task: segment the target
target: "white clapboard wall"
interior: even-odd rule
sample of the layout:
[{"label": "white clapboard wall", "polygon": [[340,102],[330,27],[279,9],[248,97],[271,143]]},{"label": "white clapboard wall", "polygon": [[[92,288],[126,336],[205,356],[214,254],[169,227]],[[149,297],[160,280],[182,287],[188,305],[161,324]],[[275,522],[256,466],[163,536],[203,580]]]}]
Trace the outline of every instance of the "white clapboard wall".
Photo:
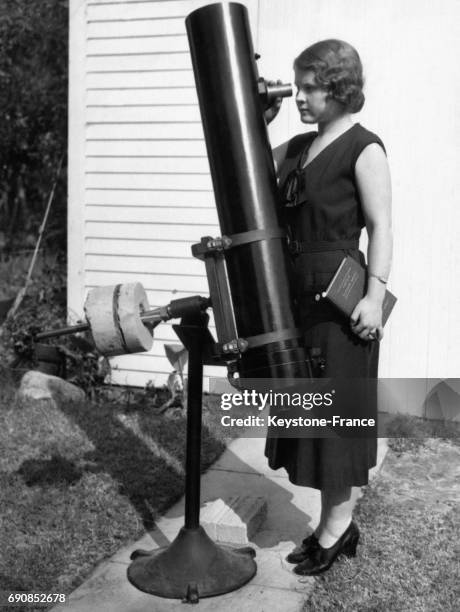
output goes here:
[{"label": "white clapboard wall", "polygon": [[[145,286],[151,307],[164,305],[175,299],[199,294],[205,296],[209,294],[203,263],[191,257],[191,245],[205,235],[220,235],[185,27],[185,18],[192,10],[209,3],[192,0],[139,1],[73,0],[70,9],[71,43],[70,48],[69,257],[69,305],[75,318],[80,317],[86,292],[94,286],[139,281]],[[165,356],[164,343],[179,343],[170,323],[157,326],[153,349],[147,353],[111,359],[114,383],[143,386],[150,380],[157,385],[163,384],[173,368]],[[257,23],[257,1],[249,0],[247,4],[253,26]],[[206,375],[224,375],[224,368],[206,368]]]},{"label": "white clapboard wall", "polygon": [[[178,297],[208,292],[203,265],[190,256],[190,245],[203,235],[219,233],[184,24],[185,15],[205,3],[192,0],[70,1],[69,281],[69,304],[75,317],[81,315],[85,292],[94,285],[140,280],[147,289],[152,307]],[[452,378],[460,373],[460,286],[458,279],[460,252],[458,236],[460,177],[458,170],[460,131],[458,67],[460,8],[458,0],[307,0],[247,0],[256,50],[260,53],[259,72],[267,78],[292,80],[292,59],[307,45],[324,38],[340,38],[351,42],[360,51],[366,74],[366,106],[355,119],[381,136],[386,145],[393,181],[394,258],[390,286],[399,298],[381,346],[381,377]],[[170,325],[160,325],[152,353],[116,358],[114,381],[143,386],[149,379],[161,385],[172,368],[164,356],[163,343],[177,340]],[[285,99],[279,116],[269,129],[273,146],[306,128],[300,124],[294,101]]]},{"label": "white clapboard wall", "polygon": [[[364,65],[366,104],[355,120],[380,135],[385,144],[392,175],[394,248],[393,263],[389,286],[399,299],[386,327],[381,346],[379,376],[390,378],[458,378],[460,374],[460,242],[457,235],[460,219],[459,197],[460,189],[460,115],[457,109],[460,92],[460,72],[457,60],[460,50],[460,3],[456,0],[328,0],[292,0],[284,2],[261,0],[259,19],[259,41],[261,72],[287,77],[294,57],[309,44],[327,38],[338,38],[348,41],[358,49]],[[273,145],[302,130],[294,103],[290,100],[271,127]],[[363,249],[367,242],[363,233]]]}]

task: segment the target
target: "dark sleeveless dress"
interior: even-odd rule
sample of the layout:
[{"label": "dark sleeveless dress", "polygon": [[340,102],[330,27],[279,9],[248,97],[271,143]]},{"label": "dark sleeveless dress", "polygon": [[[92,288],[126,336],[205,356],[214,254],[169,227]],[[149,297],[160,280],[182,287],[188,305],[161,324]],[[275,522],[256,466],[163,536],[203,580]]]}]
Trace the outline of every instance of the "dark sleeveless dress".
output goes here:
[{"label": "dark sleeveless dress", "polygon": [[[297,203],[295,207],[285,208],[285,216],[290,234],[291,244],[300,246],[298,254],[294,256],[295,280],[301,325],[307,348],[320,348],[326,364],[323,371],[314,375],[318,377],[375,379],[375,389],[370,395],[370,404],[363,408],[367,417],[376,416],[377,401],[376,388],[379,346],[378,341],[363,341],[351,331],[349,321],[346,317],[323,299],[318,301],[315,297],[326,288],[344,256],[350,255],[365,266],[365,259],[358,246],[361,229],[365,224],[354,172],[356,162],[363,149],[372,142],[384,147],[380,139],[359,124],[354,124],[351,128],[330,143],[303,170],[300,165],[317,133],[311,132],[294,137],[289,143],[286,158],[279,172],[281,196],[291,198],[290,185],[295,174]],[[319,489],[348,486],[362,486],[368,483],[368,470],[376,464],[376,437],[364,438],[335,437],[283,439],[269,437],[267,441],[265,453],[272,469],[286,468],[290,480],[295,484]]]}]

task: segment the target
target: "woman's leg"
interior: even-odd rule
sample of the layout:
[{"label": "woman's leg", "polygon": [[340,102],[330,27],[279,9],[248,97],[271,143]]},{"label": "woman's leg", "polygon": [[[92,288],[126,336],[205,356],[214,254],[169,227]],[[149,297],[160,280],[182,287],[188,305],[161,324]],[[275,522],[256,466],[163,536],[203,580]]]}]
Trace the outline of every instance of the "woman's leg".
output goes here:
[{"label": "woman's leg", "polygon": [[345,487],[338,489],[329,489],[322,491],[322,510],[320,524],[317,533],[320,545],[312,547],[303,557],[299,564],[295,566],[294,572],[299,575],[316,575],[328,570],[340,554],[344,554],[348,556],[355,556],[356,548],[359,538],[359,530],[352,521],[352,513],[357,500],[361,493],[360,487]]},{"label": "woman's leg", "polygon": [[352,514],[357,501],[362,494],[361,487],[345,487],[336,489],[326,489],[321,491],[322,506],[320,522],[315,532],[320,544],[324,548],[329,548],[335,544],[348,527],[352,519]]}]

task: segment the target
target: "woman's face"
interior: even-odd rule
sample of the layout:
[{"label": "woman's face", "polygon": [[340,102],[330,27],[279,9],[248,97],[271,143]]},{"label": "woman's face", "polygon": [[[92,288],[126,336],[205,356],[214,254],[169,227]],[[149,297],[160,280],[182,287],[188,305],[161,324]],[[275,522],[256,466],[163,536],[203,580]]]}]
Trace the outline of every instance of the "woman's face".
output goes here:
[{"label": "woman's face", "polygon": [[328,93],[326,89],[322,88],[317,84],[314,71],[302,71],[295,69],[295,85],[297,89],[296,98],[296,102],[300,115],[301,122],[309,124],[320,123],[331,119],[334,111],[332,103],[333,101],[328,97]]}]

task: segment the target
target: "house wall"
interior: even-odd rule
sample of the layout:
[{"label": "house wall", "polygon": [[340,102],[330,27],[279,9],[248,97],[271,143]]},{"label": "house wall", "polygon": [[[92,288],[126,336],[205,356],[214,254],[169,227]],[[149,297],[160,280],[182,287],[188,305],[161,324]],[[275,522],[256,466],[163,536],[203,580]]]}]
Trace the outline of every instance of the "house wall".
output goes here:
[{"label": "house wall", "polygon": [[[460,326],[459,321],[460,291],[457,279],[460,267],[460,249],[456,234],[459,218],[458,194],[460,187],[459,159],[460,119],[457,107],[460,90],[460,80],[457,59],[460,48],[460,3],[455,0],[370,0],[318,0],[279,2],[275,0],[262,0],[259,21],[261,68],[265,73],[288,75],[293,58],[310,43],[326,38],[338,38],[348,41],[358,49],[364,65],[366,104],[354,119],[381,136],[385,144],[392,173],[393,197],[394,256],[389,286],[399,299],[385,330],[386,334],[381,346],[380,377],[446,378],[458,376],[460,371]],[[271,142],[275,145],[301,130],[294,103],[289,102],[271,129]],[[367,248],[363,234],[362,248]]]},{"label": "house wall", "polygon": [[[184,25],[185,14],[207,2],[181,1],[119,1],[73,0],[71,4],[71,31],[69,243],[69,305],[80,315],[85,292],[94,285],[137,280],[145,285],[152,305],[164,304],[174,298],[208,292],[202,264],[190,257],[190,245],[205,234],[219,234]],[[457,237],[460,174],[457,170],[460,121],[457,109],[460,84],[456,62],[459,49],[460,3],[456,0],[327,0],[252,0],[248,3],[257,51],[261,54],[259,69],[263,77],[292,80],[292,60],[306,45],[323,38],[339,37],[352,43],[360,52],[366,72],[366,107],[355,119],[380,135],[385,143],[392,172],[393,188],[394,255],[390,286],[399,299],[381,345],[381,377],[449,378],[457,376],[460,364],[459,285],[457,281],[460,253]],[[143,385],[149,378],[160,384],[171,367],[164,357],[162,342],[176,341],[170,325],[160,325],[152,353],[117,358],[115,381]],[[288,99],[269,130],[273,146],[302,130],[293,99]]]},{"label": "house wall", "polygon": [[[73,0],[70,10],[70,100],[69,275],[69,304],[73,317],[81,316],[85,293],[94,286],[138,281],[144,285],[152,308],[166,304],[175,299],[208,292],[204,264],[191,256],[191,245],[205,235],[220,235],[184,21],[190,11],[208,3],[201,1],[118,1]],[[114,383],[143,386],[150,380],[158,385],[164,383],[172,368],[164,353],[164,343],[178,343],[171,324],[165,323],[156,328],[153,349],[148,353],[118,357],[111,360]],[[251,23],[256,29],[257,1],[247,0]],[[206,367],[206,375],[223,375],[225,369]]]}]

